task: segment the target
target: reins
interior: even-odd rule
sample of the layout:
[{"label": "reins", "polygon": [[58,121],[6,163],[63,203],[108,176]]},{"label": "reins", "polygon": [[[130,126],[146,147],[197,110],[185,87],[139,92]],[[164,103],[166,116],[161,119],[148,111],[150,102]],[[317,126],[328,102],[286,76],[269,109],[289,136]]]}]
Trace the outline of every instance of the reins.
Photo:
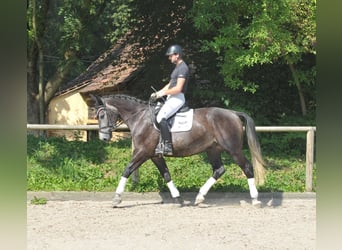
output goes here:
[{"label": "reins", "polygon": [[152,124],[154,123],[155,117],[154,111],[155,107],[153,104],[155,103],[150,100],[152,99],[149,99],[149,103],[148,103],[151,120]]},{"label": "reins", "polygon": [[[156,122],[156,117],[160,109],[163,104],[160,102],[155,102],[150,99],[149,98],[149,103],[148,103],[150,115],[151,120],[152,124],[155,124]],[[159,106],[160,104],[158,112],[157,110],[156,112],[158,106],[158,104]],[[163,101],[165,102],[164,98]]]}]

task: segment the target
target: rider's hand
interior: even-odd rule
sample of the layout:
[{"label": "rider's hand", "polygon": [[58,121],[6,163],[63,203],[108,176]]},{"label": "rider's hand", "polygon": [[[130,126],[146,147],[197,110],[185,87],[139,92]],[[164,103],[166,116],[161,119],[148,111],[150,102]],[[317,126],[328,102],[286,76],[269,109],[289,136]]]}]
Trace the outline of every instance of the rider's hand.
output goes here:
[{"label": "rider's hand", "polygon": [[150,97],[151,101],[155,101],[159,98],[157,98],[157,93],[153,92],[155,93],[152,93]]},{"label": "rider's hand", "polygon": [[153,101],[155,101],[160,98],[164,96],[164,91],[161,90],[161,91],[156,92],[151,94],[150,99]]}]

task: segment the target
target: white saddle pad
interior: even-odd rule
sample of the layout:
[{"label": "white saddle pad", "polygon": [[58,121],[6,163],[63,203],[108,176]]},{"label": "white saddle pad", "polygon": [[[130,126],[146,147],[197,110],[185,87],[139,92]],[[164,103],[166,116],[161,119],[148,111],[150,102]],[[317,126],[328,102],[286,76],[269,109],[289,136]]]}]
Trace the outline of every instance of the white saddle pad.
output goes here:
[{"label": "white saddle pad", "polygon": [[185,112],[177,113],[174,119],[174,122],[170,130],[172,132],[183,132],[191,130],[193,121],[193,109],[189,109],[191,110]]},{"label": "white saddle pad", "polygon": [[[191,110],[185,112],[177,113],[174,118],[174,121],[170,130],[172,132],[185,132],[191,130],[193,122],[193,109],[189,109]],[[159,130],[156,126],[154,123],[154,125],[155,129]]]}]

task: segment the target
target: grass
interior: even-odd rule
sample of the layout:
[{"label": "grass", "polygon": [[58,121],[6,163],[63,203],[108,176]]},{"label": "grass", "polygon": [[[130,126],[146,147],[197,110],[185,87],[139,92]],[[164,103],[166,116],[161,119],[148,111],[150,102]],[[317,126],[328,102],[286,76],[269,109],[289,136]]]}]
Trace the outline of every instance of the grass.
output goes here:
[{"label": "grass", "polygon": [[[114,191],[125,167],[129,163],[131,156],[131,143],[128,139],[107,144],[96,139],[88,142],[76,141],[68,141],[63,138],[39,138],[28,134],[27,141],[27,191]],[[283,135],[275,136],[262,134],[261,143],[264,158],[268,163],[266,181],[265,185],[258,187],[261,192],[305,192],[305,137]],[[197,191],[212,174],[211,167],[208,162],[205,154],[199,154],[190,157],[166,159],[173,180],[180,191]],[[248,187],[246,178],[239,167],[232,161],[228,154],[223,154],[222,158],[225,164],[226,172],[210,190],[226,192],[248,192]],[[167,187],[154,164],[149,160],[139,168],[140,180],[136,186],[129,180],[125,191],[144,192],[168,191]],[[315,190],[316,184],[316,168],[314,168],[314,177],[313,184]],[[245,153],[249,158],[249,151],[246,145]]]},{"label": "grass", "polygon": [[31,200],[31,204],[36,205],[43,205],[47,204],[47,199],[45,198],[37,198],[35,195],[34,198]]}]

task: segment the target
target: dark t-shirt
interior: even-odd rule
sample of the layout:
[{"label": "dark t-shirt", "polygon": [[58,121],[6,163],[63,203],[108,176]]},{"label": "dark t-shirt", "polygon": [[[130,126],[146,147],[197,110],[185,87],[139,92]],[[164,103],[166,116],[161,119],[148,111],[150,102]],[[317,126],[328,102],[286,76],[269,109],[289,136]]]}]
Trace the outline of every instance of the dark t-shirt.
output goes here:
[{"label": "dark t-shirt", "polygon": [[171,74],[171,77],[170,84],[169,88],[172,88],[176,86],[178,77],[179,78],[185,78],[185,82],[182,91],[184,93],[186,92],[189,79],[189,69],[187,65],[183,60],[180,64],[175,67]]}]

